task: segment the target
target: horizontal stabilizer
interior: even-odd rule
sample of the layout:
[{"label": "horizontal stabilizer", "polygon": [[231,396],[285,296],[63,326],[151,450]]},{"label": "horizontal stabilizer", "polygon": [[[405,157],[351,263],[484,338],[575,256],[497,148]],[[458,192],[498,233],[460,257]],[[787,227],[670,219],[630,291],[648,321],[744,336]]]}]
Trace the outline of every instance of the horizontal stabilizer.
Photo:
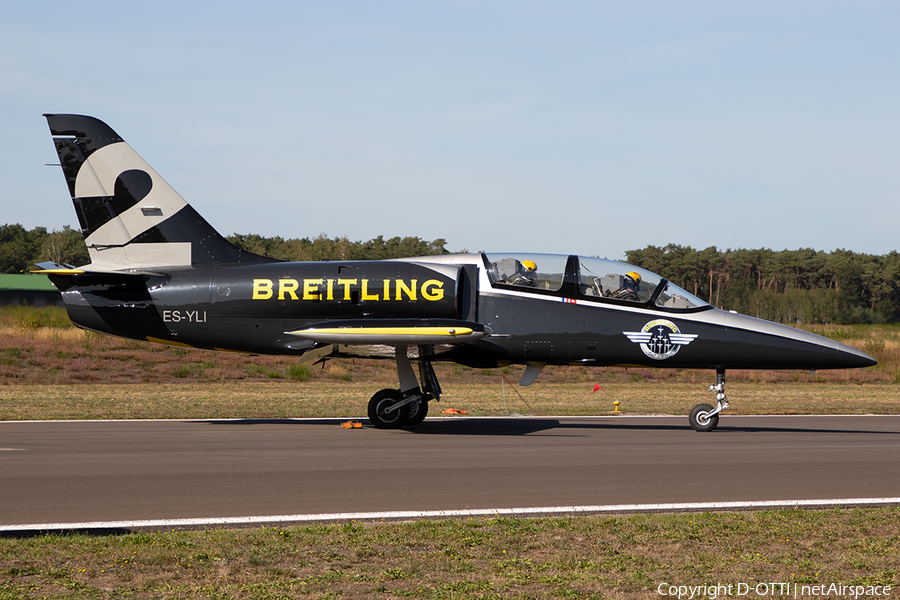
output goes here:
[{"label": "horizontal stabilizer", "polygon": [[141,270],[130,269],[126,271],[120,270],[114,270],[99,268],[91,264],[80,267],[76,267],[66,264],[61,265],[50,261],[35,264],[39,269],[29,271],[32,273],[50,275],[79,275],[95,277],[108,277],[112,279],[121,279],[125,278],[166,276],[166,274],[159,271]]},{"label": "horizontal stabilizer", "polygon": [[474,341],[483,337],[486,333],[484,325],[480,323],[459,320],[441,319],[360,319],[362,320],[322,322],[285,333],[317,342],[356,345],[401,345],[446,344]]},{"label": "horizontal stabilizer", "polygon": [[67,263],[60,264],[50,261],[45,261],[34,265],[39,268],[30,272],[32,273],[49,275],[51,274],[64,275],[72,275],[85,273],[85,271]]},{"label": "horizontal stabilizer", "polygon": [[78,269],[69,269],[62,268],[58,269],[35,270],[30,272],[35,274],[56,275],[77,275],[84,274],[85,271]]},{"label": "horizontal stabilizer", "polygon": [[152,277],[169,277],[159,272],[139,271],[120,271],[98,270],[92,269],[92,264],[81,268],[76,268],[69,265],[61,265],[51,262],[43,262],[35,265],[42,268],[30,272],[37,274],[47,275],[52,283],[61,291],[65,291],[73,287],[97,285],[129,285],[138,283],[142,285]]}]

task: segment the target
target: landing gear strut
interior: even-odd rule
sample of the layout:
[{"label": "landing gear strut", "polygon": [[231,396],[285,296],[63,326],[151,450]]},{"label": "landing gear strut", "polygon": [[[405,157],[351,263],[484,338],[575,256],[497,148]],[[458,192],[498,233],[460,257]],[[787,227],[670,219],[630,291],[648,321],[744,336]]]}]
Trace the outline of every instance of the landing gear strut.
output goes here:
[{"label": "landing gear strut", "polygon": [[723,410],[729,407],[729,403],[724,390],[725,384],[725,373],[724,369],[717,369],[717,383],[714,385],[710,385],[710,391],[716,392],[717,405],[714,407],[708,404],[699,404],[693,407],[689,415],[689,422],[691,427],[697,431],[712,431],[718,426],[718,414]]},{"label": "landing gear strut", "polygon": [[432,345],[419,345],[419,376],[421,387],[418,382],[407,353],[407,346],[396,346],[395,354],[400,384],[400,389],[385,389],[378,392],[370,399],[368,406],[368,417],[373,426],[380,429],[390,429],[421,424],[427,415],[429,400],[440,400],[441,390],[432,363],[428,360],[420,357],[429,356],[433,350]]}]

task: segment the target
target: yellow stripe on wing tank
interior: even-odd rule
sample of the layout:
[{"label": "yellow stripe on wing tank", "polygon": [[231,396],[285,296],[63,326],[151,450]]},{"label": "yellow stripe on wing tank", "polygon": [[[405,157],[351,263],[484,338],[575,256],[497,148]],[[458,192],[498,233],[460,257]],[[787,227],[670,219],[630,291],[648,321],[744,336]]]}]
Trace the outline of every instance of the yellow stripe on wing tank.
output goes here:
[{"label": "yellow stripe on wing tank", "polygon": [[482,338],[486,333],[473,327],[446,325],[428,325],[416,326],[388,325],[382,326],[361,324],[360,326],[334,326],[312,327],[290,331],[285,333],[321,343],[334,343],[354,345],[384,345],[451,344],[476,340]]},{"label": "yellow stripe on wing tank", "polygon": [[191,345],[186,343],[169,340],[148,336],[146,338],[148,342],[156,344],[179,347],[190,348],[195,348]]},{"label": "yellow stripe on wing tank", "polygon": [[295,335],[318,334],[347,334],[381,336],[381,335],[394,336],[404,335],[453,336],[468,335],[474,332],[471,328],[461,327],[454,328],[438,327],[366,327],[354,328],[321,328],[297,330],[287,333]]}]

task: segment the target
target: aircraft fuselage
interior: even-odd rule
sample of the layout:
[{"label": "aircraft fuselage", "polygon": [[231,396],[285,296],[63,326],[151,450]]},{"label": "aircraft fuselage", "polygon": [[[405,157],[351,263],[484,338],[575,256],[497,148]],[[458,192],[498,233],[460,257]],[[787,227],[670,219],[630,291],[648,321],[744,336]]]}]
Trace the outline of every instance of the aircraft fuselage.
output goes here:
[{"label": "aircraft fuselage", "polygon": [[65,288],[65,280],[76,283],[62,292],[71,319],[80,327],[108,334],[160,343],[261,354],[302,354],[321,345],[289,333],[315,324],[361,319],[433,321],[447,319],[481,323],[487,332],[482,339],[436,352],[433,360],[451,360],[472,366],[491,367],[509,363],[595,366],[628,365],[669,368],[754,369],[827,369],[872,364],[866,355],[833,341],[797,329],[706,306],[690,310],[666,309],[646,303],[612,302],[580,293],[575,285],[553,291],[491,284],[483,254],[453,257],[426,257],[404,261],[370,261],[274,263],[213,268],[188,268],[154,276],[130,276],[113,285],[51,275]]}]

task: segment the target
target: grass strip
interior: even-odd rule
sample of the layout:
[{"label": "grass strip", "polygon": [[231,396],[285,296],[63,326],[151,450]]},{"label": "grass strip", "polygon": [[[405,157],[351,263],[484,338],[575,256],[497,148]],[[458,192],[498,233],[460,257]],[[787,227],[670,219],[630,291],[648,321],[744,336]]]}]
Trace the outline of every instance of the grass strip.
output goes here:
[{"label": "grass strip", "polygon": [[658,514],[537,518],[477,518],[431,521],[322,524],[241,530],[175,531],[110,535],[45,535],[21,539],[0,539],[0,598],[304,598],[659,598],[659,584],[695,586],[730,585],[779,582],[794,585],[900,586],[900,508],[817,510],[778,510],[747,513]]},{"label": "grass strip", "polygon": [[[192,383],[44,385],[0,386],[0,420],[91,419],[142,419],[364,417],[367,403],[378,384],[321,380],[302,382],[279,380],[246,380],[223,383]],[[465,411],[471,416],[502,416],[514,414],[530,414],[536,416],[571,416],[609,414],[618,400],[621,414],[686,414],[695,403],[715,401],[701,383],[647,380],[606,384],[596,393],[591,383],[537,383],[527,388],[513,387],[499,375],[481,378],[479,383],[457,383],[446,387],[441,402],[431,404],[430,415],[435,416],[450,407]],[[897,414],[900,410],[897,386],[878,384],[736,382],[728,384],[727,390],[732,402],[726,414]]]}]

